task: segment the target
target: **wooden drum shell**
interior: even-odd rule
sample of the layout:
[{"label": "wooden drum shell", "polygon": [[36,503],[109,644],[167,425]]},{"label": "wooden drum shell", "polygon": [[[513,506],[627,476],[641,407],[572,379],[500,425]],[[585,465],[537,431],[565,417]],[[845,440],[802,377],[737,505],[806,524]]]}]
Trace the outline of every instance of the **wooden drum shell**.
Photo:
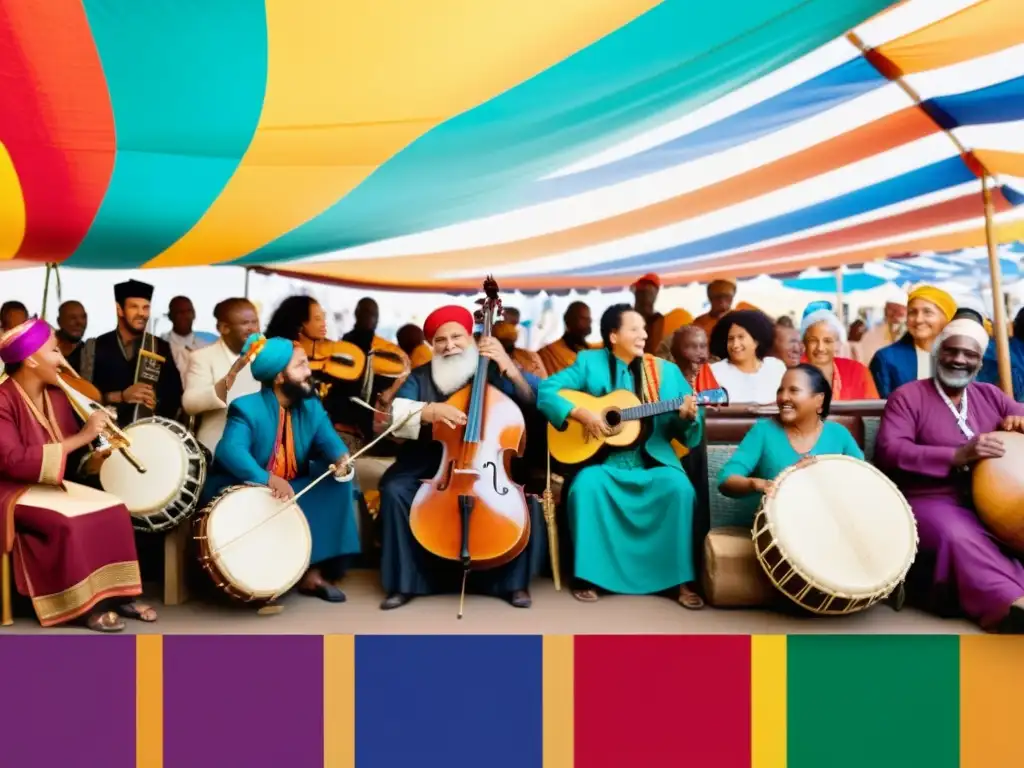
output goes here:
[{"label": "wooden drum shell", "polygon": [[972,490],[975,509],[983,524],[1007,547],[1020,555],[1024,555],[1024,434],[999,432],[999,437],[1003,440],[1006,450],[1005,455],[997,459],[986,459],[976,465],[972,474]]}]

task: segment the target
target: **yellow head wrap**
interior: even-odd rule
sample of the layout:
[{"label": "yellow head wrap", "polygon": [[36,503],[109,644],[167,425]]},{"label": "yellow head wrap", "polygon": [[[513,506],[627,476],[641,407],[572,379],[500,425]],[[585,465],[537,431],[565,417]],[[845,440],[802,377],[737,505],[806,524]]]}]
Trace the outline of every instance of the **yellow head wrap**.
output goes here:
[{"label": "yellow head wrap", "polygon": [[936,287],[928,285],[921,285],[911,290],[908,295],[908,304],[915,299],[919,299],[927,301],[937,306],[945,316],[947,321],[951,320],[956,312],[957,308],[956,302],[952,296],[946,292]]}]

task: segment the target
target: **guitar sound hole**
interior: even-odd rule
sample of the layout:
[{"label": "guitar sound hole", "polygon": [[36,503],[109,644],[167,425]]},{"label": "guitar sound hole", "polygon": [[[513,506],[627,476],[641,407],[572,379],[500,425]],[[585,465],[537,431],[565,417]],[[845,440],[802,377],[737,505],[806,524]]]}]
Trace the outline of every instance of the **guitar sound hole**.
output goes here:
[{"label": "guitar sound hole", "polygon": [[618,427],[622,421],[620,412],[616,410],[609,410],[604,415],[606,423],[612,427]]}]

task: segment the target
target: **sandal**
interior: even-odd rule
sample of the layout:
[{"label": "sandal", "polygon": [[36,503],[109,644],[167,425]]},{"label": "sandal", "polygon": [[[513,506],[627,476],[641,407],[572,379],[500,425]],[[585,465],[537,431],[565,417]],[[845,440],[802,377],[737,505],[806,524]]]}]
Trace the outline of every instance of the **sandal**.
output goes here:
[{"label": "sandal", "polygon": [[689,610],[699,610],[705,607],[705,603],[701,596],[687,587],[681,587],[677,600],[681,606]]},{"label": "sandal", "polygon": [[589,589],[578,589],[572,591],[573,597],[579,601],[587,603],[593,603],[598,601],[599,597],[596,590],[587,588]]},{"label": "sandal", "polygon": [[106,611],[104,612],[91,614],[87,619],[86,626],[91,630],[104,633],[114,633],[123,631],[125,628],[125,624],[114,611]]},{"label": "sandal", "polygon": [[133,601],[117,606],[117,613],[126,618],[138,620],[147,623],[151,623],[157,621],[158,616],[154,608],[144,603]]}]

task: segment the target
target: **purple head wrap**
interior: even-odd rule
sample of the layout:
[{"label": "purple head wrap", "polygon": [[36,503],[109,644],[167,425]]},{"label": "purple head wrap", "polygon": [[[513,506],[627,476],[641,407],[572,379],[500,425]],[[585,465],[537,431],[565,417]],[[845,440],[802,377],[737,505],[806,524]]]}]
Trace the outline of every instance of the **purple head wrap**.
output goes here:
[{"label": "purple head wrap", "polygon": [[38,319],[31,319],[4,334],[0,338],[0,360],[6,364],[23,362],[46,344],[52,332],[51,328],[45,321]]}]

